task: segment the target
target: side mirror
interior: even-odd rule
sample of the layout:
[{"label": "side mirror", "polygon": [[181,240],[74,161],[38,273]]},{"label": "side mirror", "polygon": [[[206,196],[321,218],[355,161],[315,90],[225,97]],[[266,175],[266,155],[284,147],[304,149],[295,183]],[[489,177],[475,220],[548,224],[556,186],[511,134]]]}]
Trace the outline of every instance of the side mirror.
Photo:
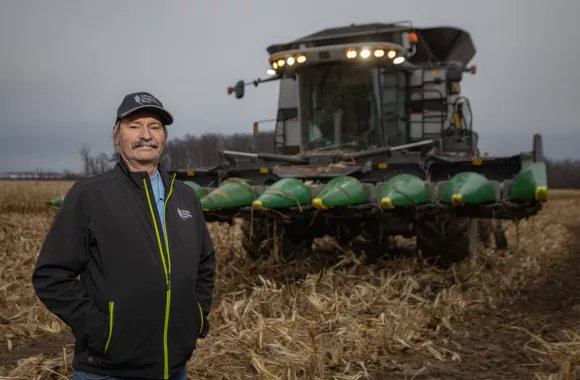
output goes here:
[{"label": "side mirror", "polygon": [[229,96],[230,94],[235,93],[236,100],[237,99],[241,99],[244,95],[245,85],[244,81],[240,80],[241,81],[238,81],[234,87],[228,87],[228,91],[227,92]]}]

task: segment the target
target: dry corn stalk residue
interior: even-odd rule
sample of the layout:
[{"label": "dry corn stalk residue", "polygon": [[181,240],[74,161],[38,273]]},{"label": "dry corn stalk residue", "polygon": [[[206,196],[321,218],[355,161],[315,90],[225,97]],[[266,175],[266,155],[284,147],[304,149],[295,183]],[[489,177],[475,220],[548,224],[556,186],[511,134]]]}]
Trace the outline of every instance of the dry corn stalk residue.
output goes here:
[{"label": "dry corn stalk residue", "polygon": [[[481,246],[477,256],[444,271],[429,267],[411,257],[368,266],[359,258],[325,240],[315,242],[310,256],[289,263],[253,262],[247,259],[240,243],[240,226],[209,224],[218,260],[214,306],[211,315],[211,334],[200,342],[188,365],[189,379],[474,379],[570,379],[579,377],[580,335],[580,277],[576,272],[580,266],[580,191],[551,191],[549,202],[539,216],[518,223],[508,223],[509,250],[501,251]],[[45,201],[62,195],[72,183],[46,182],[0,182],[0,261],[0,378],[43,379],[71,378],[72,342],[69,329],[39,303],[30,284],[31,273],[39,250],[54,213],[44,205]]]}]

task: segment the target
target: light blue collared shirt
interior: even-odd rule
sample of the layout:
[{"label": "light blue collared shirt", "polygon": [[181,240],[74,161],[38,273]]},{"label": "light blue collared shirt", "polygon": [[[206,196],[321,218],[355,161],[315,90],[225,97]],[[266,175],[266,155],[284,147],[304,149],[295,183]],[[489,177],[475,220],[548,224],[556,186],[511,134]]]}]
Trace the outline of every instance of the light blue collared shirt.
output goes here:
[{"label": "light blue collared shirt", "polygon": [[157,206],[162,225],[161,226],[161,233],[163,233],[164,223],[164,185],[159,172],[157,172],[154,176],[150,177],[151,183],[153,189],[155,201]]}]

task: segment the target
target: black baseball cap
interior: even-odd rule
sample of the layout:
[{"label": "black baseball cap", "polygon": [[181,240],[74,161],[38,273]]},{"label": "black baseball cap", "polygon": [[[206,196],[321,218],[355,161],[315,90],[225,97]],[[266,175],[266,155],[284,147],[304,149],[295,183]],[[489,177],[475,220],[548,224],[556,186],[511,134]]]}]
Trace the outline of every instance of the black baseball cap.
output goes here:
[{"label": "black baseball cap", "polygon": [[164,108],[162,103],[158,99],[148,92],[135,92],[125,96],[121,104],[118,109],[117,114],[116,122],[134,112],[143,109],[147,109],[159,115],[164,125],[171,125],[174,120],[170,112]]}]

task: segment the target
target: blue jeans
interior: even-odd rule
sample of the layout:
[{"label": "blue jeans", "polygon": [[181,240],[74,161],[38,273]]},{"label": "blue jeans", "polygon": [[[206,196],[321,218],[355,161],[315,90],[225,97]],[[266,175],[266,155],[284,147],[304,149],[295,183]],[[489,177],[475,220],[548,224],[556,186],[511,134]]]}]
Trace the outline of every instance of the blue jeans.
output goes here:
[{"label": "blue jeans", "polygon": [[[110,376],[81,372],[73,371],[73,380],[120,380],[122,379],[115,378]],[[169,378],[171,380],[187,380],[186,373],[186,367],[181,372]]]}]

